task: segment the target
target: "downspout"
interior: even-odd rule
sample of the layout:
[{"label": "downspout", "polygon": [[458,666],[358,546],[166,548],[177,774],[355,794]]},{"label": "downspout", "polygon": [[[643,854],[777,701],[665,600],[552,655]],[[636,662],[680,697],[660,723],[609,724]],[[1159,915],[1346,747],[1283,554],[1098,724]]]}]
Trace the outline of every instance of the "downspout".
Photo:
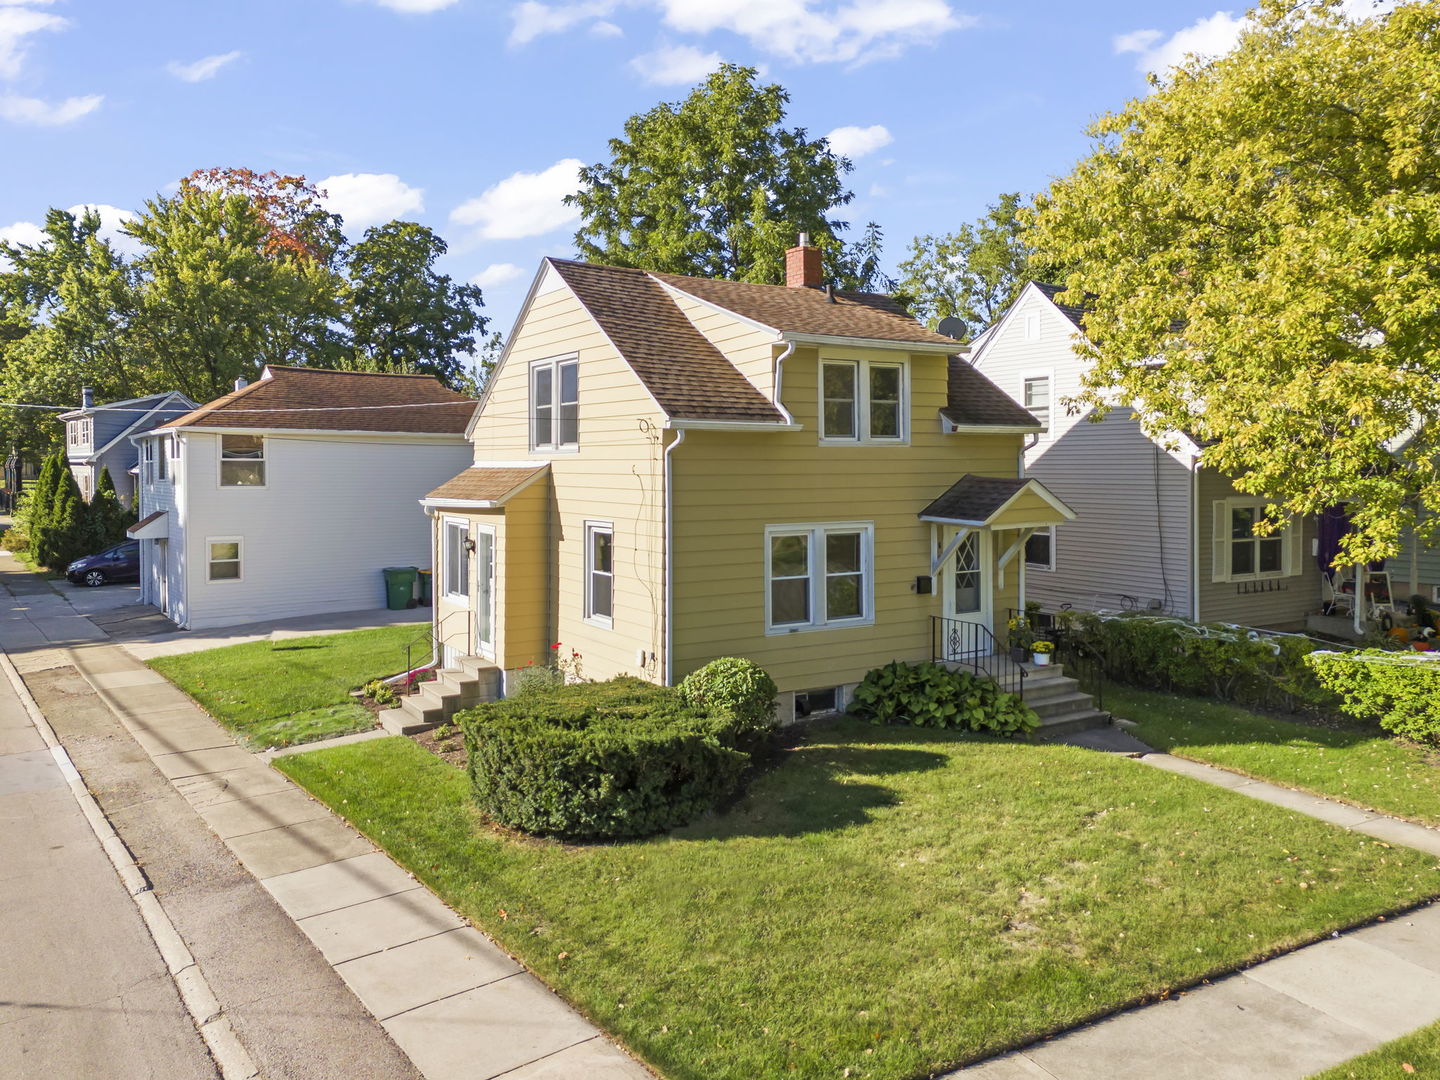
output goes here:
[{"label": "downspout", "polygon": [[784,405],[782,392],[783,382],[783,363],[793,352],[797,343],[789,340],[780,354],[776,357],[774,372],[774,404],[782,416],[786,425],[794,423],[793,417]]},{"label": "downspout", "polygon": [[1200,622],[1200,590],[1199,545],[1199,470],[1198,457],[1192,455],[1190,469],[1192,476],[1190,510],[1190,554],[1191,621]]},{"label": "downspout", "polygon": [[[673,472],[672,454],[685,440],[687,433],[682,427],[664,453],[664,504],[664,580],[664,685],[673,685]],[[777,381],[779,377],[779,366],[777,362]]]}]

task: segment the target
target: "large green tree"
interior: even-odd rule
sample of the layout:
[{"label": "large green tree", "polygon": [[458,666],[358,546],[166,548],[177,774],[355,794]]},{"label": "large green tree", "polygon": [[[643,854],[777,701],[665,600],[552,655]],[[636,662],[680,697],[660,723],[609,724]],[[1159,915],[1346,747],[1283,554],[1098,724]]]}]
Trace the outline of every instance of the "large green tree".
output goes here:
[{"label": "large green tree", "polygon": [[909,298],[912,314],[933,327],[943,318],[958,317],[966,323],[972,334],[993,323],[1010,306],[1026,283],[1036,279],[1041,269],[1032,262],[1034,251],[1018,214],[1024,202],[1018,193],[1002,194],[978,221],[962,225],[955,233],[918,235],[911,241],[908,258],[900,263],[899,290]]},{"label": "large green tree", "polygon": [[623,137],[609,140],[610,160],[581,169],[581,190],[566,199],[581,210],[581,224],[574,240],[582,257],[593,262],[681,274],[768,283],[784,281],[784,252],[803,230],[826,252],[834,273],[844,252],[838,235],[849,226],[829,215],[854,197],[843,184],[851,162],[832,153],[826,140],[809,138],[805,129],[784,127],[788,94],[778,85],[757,86],[755,68],[723,65],[681,102],[662,103],[625,121]]},{"label": "large green tree", "polygon": [[435,262],[448,251],[445,242],[429,228],[412,222],[395,221],[369,229],[347,254],[349,289],[346,302],[349,356],[345,366],[361,370],[388,370],[432,374],[450,385],[459,385],[467,373],[461,355],[473,352],[488,320],[479,313],[484,301],[479,286],[459,283],[435,270]]},{"label": "large green tree", "polygon": [[[1193,59],[1156,82],[1152,93],[1093,125],[1094,151],[1037,203],[1034,243],[1069,267],[1070,298],[1095,293],[1084,349],[1092,361],[1084,403],[1133,402],[1150,433],[1187,432],[1206,442],[1205,462],[1234,476],[1239,489],[1268,498],[1279,513],[1312,513],[1337,502],[1349,504],[1357,530],[1347,541],[1347,561],[1396,554],[1398,536],[1422,506],[1440,509],[1440,94],[1440,1],[1400,3],[1390,15],[1351,21],[1334,2],[1262,1],[1234,52],[1210,63]],[[1435,517],[1423,527],[1439,542]]]}]

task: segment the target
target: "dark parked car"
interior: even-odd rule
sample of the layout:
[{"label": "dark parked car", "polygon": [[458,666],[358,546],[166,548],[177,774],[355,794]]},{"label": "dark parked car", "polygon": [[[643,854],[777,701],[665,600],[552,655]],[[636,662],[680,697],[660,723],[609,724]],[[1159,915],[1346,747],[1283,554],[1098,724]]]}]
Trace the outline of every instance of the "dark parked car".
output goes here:
[{"label": "dark parked car", "polygon": [[138,581],[140,576],[139,557],[139,541],[129,540],[115,545],[99,553],[74,561],[67,567],[66,576],[72,582],[94,587],[109,583]]}]

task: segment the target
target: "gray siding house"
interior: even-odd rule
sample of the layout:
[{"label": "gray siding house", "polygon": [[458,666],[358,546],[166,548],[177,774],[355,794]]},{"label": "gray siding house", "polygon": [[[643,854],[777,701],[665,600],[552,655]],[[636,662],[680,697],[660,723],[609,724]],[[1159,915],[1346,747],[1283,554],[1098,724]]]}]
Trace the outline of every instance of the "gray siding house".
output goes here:
[{"label": "gray siding house", "polygon": [[108,468],[119,498],[127,505],[133,505],[139,451],[131,441],[132,436],[139,435],[195,409],[197,404],[178,392],[170,392],[112,402],[95,406],[91,389],[84,388],[80,408],[58,415],[66,425],[66,449],[68,463],[84,498],[89,500],[95,492],[102,469]]},{"label": "gray siding house", "polygon": [[1263,516],[1265,500],[1238,492],[1225,476],[1202,466],[1203,449],[1180,433],[1158,441],[1145,434],[1130,408],[1116,407],[1097,423],[1089,411],[1071,412],[1062,402],[1079,392],[1087,363],[1074,348],[1082,332],[1082,310],[1056,303],[1059,287],[1031,283],[1001,319],[975,341],[967,359],[1046,425],[1025,452],[1025,469],[1077,513],[1076,520],[1034,535],[1025,550],[1029,598],[1052,611],[1064,603],[1081,610],[1147,610],[1201,621],[1280,629],[1299,628],[1322,604],[1321,575],[1313,555],[1316,525],[1313,519],[1293,520],[1278,536],[1254,537],[1250,524]]}]

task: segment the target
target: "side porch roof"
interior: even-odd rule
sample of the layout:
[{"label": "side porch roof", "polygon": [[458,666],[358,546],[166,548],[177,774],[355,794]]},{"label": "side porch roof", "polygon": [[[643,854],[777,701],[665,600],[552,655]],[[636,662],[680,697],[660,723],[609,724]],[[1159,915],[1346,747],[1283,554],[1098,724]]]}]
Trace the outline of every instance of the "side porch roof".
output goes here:
[{"label": "side porch roof", "polygon": [[473,465],[433,490],[420,501],[426,508],[447,507],[474,509],[492,509],[501,507],[513,496],[548,474],[549,464],[544,462],[535,464]]},{"label": "side porch roof", "polygon": [[1018,528],[1045,527],[1076,519],[1076,513],[1036,479],[1020,477],[991,477],[967,474],[918,513],[921,521],[982,528]]}]

